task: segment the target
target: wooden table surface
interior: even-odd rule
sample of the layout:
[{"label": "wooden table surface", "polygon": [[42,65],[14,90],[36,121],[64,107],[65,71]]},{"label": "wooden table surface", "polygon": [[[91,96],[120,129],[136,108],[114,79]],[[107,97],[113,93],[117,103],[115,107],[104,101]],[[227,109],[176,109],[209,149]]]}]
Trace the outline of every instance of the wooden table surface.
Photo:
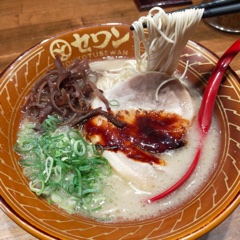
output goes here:
[{"label": "wooden table surface", "polygon": [[[146,12],[140,12],[132,0],[53,0],[0,0],[0,72],[18,56],[27,49],[39,42],[57,33],[73,28],[95,24],[118,22],[126,23],[130,24],[141,16],[146,14]],[[201,21],[200,25],[197,29],[192,39],[198,42],[212,51],[219,56],[236,40],[240,38],[240,34],[227,33],[216,29]],[[240,239],[240,208],[238,207],[230,216],[215,229],[200,238],[202,240],[235,240]],[[5,239],[19,239],[23,240],[35,238],[17,225],[0,209],[0,240]],[[231,64],[232,69],[240,76],[240,55]],[[202,1],[197,0],[193,0],[193,4],[198,4]],[[170,11],[176,8],[166,8],[165,11]]]}]

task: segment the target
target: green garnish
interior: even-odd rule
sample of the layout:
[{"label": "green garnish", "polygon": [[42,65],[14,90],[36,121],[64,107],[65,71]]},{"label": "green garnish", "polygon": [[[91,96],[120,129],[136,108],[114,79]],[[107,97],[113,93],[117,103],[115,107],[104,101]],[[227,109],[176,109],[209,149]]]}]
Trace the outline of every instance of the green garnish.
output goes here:
[{"label": "green garnish", "polygon": [[118,100],[113,100],[115,99],[109,101],[109,105],[113,107],[117,107],[121,105],[120,104]]},{"label": "green garnish", "polygon": [[99,146],[88,143],[82,136],[78,130],[67,127],[58,127],[60,120],[54,117],[50,116],[41,124],[45,132],[41,134],[34,130],[35,125],[31,123],[25,123],[19,132],[17,142],[15,146],[15,151],[19,153],[22,158],[20,162],[24,169],[24,174],[28,177],[30,181],[29,185],[31,190],[37,194],[46,197],[49,202],[58,204],[58,206],[69,212],[85,211],[89,212],[99,210],[106,200],[104,189],[107,185],[104,183],[104,179],[111,174],[111,168],[106,159],[101,156],[102,150]]}]

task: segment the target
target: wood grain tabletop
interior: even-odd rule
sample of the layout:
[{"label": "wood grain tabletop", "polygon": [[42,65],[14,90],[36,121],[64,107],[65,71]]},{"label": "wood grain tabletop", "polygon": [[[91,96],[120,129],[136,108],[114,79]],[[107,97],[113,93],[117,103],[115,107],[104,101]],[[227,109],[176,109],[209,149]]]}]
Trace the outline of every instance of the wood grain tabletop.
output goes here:
[{"label": "wood grain tabletop", "polygon": [[[117,22],[130,24],[141,16],[146,15],[146,11],[139,11],[133,0],[53,0],[0,0],[0,72],[17,57],[22,53],[34,45],[58,33],[69,29],[96,24]],[[220,57],[226,49],[235,41],[240,38],[240,34],[223,32],[212,27],[202,20],[192,39],[209,49]],[[213,230],[200,238],[202,240],[235,240],[240,239],[240,208],[238,207],[229,217]],[[15,223],[0,209],[0,240],[7,239],[20,239],[37,239],[21,228]],[[240,56],[237,56],[230,66],[240,77]],[[179,8],[189,6],[170,7],[164,9],[170,11]],[[202,1],[196,0],[192,0],[193,4],[198,4]]]}]

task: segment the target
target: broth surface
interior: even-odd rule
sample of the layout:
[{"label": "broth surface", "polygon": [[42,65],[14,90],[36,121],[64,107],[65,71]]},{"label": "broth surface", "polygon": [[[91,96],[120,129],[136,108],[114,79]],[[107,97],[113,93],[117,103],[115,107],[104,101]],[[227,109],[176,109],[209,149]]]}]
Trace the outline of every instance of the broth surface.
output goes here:
[{"label": "broth surface", "polygon": [[[166,190],[177,182],[186,172],[194,159],[199,143],[199,132],[196,118],[195,116],[187,130],[187,145],[174,150],[168,150],[162,153],[154,154],[154,158],[163,160],[165,164],[158,164],[158,162],[152,161],[152,165],[148,164],[148,168],[152,168],[154,175],[150,173],[146,173],[147,179],[142,180],[148,182],[144,188],[138,185],[133,181],[127,180],[118,173],[113,170],[113,173],[104,180],[105,185],[111,187],[106,187],[104,192],[107,197],[101,209],[90,213],[87,213],[78,208],[71,213],[83,214],[100,221],[111,221],[115,222],[124,221],[141,220],[164,214],[168,211],[175,209],[190,199],[194,198],[196,194],[202,186],[206,185],[209,178],[214,171],[218,154],[218,146],[220,146],[220,133],[217,121],[213,116],[212,125],[205,141],[199,163],[195,171],[183,186],[173,193],[166,197],[154,203],[147,204],[146,200]],[[102,75],[96,84],[103,91],[112,87],[117,83],[126,80],[127,78],[135,76],[138,72],[134,70],[134,60],[107,60],[103,61],[90,63],[91,68]],[[187,87],[193,99],[194,113],[196,116],[201,100],[201,96],[193,89]],[[125,157],[126,153],[120,152],[119,156]],[[106,158],[108,158],[106,151],[102,154]]]}]

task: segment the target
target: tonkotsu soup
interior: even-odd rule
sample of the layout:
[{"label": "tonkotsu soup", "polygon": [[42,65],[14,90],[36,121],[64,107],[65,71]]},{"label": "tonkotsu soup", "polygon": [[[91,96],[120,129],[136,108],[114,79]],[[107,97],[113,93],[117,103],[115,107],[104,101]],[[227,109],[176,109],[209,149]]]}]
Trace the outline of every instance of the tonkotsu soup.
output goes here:
[{"label": "tonkotsu soup", "polygon": [[[201,101],[201,94],[191,87],[191,82],[184,78],[185,74],[179,75],[176,71],[181,53],[201,18],[204,9],[188,10],[179,13],[167,14],[160,8],[153,8],[146,17],[142,17],[132,25],[134,29],[135,59],[107,59],[93,63],[86,59],[74,59],[71,65],[65,66],[59,55],[55,55],[55,67],[35,82],[22,107],[23,116],[15,149],[20,155],[24,174],[29,180],[29,187],[36,194],[69,213],[83,215],[100,221],[117,222],[148,219],[152,217],[166,214],[170,210],[174,210],[193,198],[207,182],[215,168],[220,144],[220,130],[214,115],[211,128],[204,141],[199,161],[195,170],[187,180],[170,194],[166,194],[155,203],[150,200],[171,189],[188,171],[199,149],[201,138],[196,118]],[[147,35],[142,23],[147,24]],[[143,54],[141,48],[146,49]]]},{"label": "tonkotsu soup", "polygon": [[[90,138],[87,128],[91,121],[99,118],[93,116],[82,124],[74,126],[65,125],[65,126],[58,125],[58,120],[47,119],[48,123],[45,131],[38,129],[39,125],[28,116],[23,119],[16,149],[19,150],[22,145],[25,150],[19,151],[23,159],[24,174],[30,179],[30,188],[37,194],[45,197],[48,201],[73,214],[81,214],[102,221],[112,221],[117,222],[122,221],[141,220],[164,214],[171,209],[175,209],[196,195],[200,188],[205,184],[215,167],[220,142],[220,134],[217,122],[214,117],[210,131],[205,142],[199,163],[193,174],[181,188],[168,196],[154,203],[148,204],[146,200],[166,190],[179,180],[189,167],[196,153],[199,141],[199,134],[196,116],[201,100],[200,94],[190,87],[184,79],[184,86],[191,96],[192,118],[184,133],[185,145],[174,149],[168,149],[161,153],[153,153],[154,158],[161,159],[159,164],[153,162],[147,163],[128,158],[124,152],[108,149],[92,148],[100,145],[96,138]],[[139,75],[136,71],[132,71],[132,66],[136,64],[135,60],[107,60],[90,63],[90,69],[97,72],[100,76],[96,84],[98,88],[111,93],[111,89],[115,88],[116,84],[126,81]],[[83,160],[81,144],[75,132],[77,130],[87,143],[88,152],[99,151],[100,155],[95,158],[100,160],[94,167],[101,166],[94,173],[90,173],[90,167]],[[96,178],[96,182],[89,180],[87,188],[82,187],[81,192],[86,191],[84,199],[78,192],[78,188],[73,183],[78,180],[73,168],[68,171],[64,168],[75,161],[84,162],[84,164],[74,163],[74,167],[78,168],[82,178]],[[51,145],[60,150],[54,152],[55,156],[47,157],[43,160],[35,160],[40,153],[31,145],[31,141],[44,142],[44,146],[40,151],[42,155],[49,148],[52,152]],[[112,104],[111,108],[113,112],[122,107],[126,110],[127,103],[121,102],[122,98],[107,99]],[[169,93],[164,91],[169,88],[167,84],[159,90],[159,95]],[[100,119],[94,128],[101,127],[103,119]],[[118,165],[123,159],[127,159],[122,166],[118,170]],[[69,157],[69,153],[74,147],[78,150]],[[91,105],[98,104],[99,100],[96,96]],[[145,104],[148,99],[144,99],[145,111],[151,111]],[[123,93],[129,91],[126,89],[118,89]],[[43,177],[36,180],[36,173]],[[128,165],[128,161],[133,162],[135,166]],[[132,174],[132,167],[136,174]],[[60,164],[56,162],[61,158]],[[173,79],[170,84],[175,84]],[[25,149],[30,148],[30,153]],[[174,106],[179,104],[175,101]],[[139,99],[145,97],[140,95]],[[28,140],[30,134],[32,139]],[[90,158],[94,156],[91,152]],[[58,160],[53,161],[51,157]],[[103,129],[108,133],[108,129]],[[69,134],[73,138],[68,138]],[[41,165],[38,169],[37,164]],[[53,138],[54,146],[51,140]],[[52,126],[56,123],[55,128]]]}]

